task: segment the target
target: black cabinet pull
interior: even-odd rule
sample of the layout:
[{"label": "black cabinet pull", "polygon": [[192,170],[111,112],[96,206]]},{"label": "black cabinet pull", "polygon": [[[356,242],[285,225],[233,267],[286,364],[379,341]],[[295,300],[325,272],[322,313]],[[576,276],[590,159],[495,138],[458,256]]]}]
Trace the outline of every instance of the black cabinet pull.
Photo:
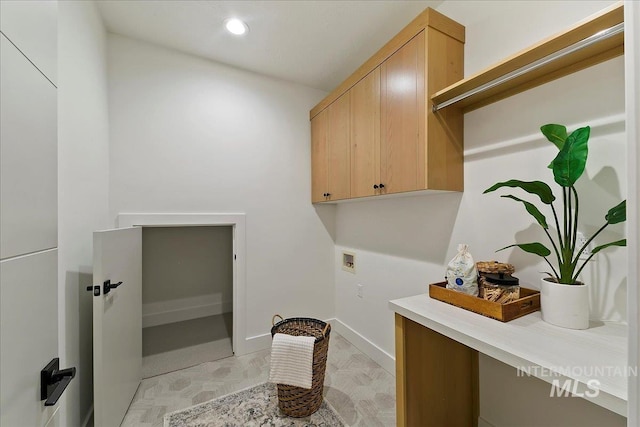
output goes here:
[{"label": "black cabinet pull", "polygon": [[374,189],[378,189],[380,187],[376,184],[374,184],[373,187]]},{"label": "black cabinet pull", "polygon": [[379,187],[381,188],[381,189],[385,187],[384,184],[380,183]]},{"label": "black cabinet pull", "polygon": [[326,193],[326,197],[332,196],[331,195],[331,193]]}]

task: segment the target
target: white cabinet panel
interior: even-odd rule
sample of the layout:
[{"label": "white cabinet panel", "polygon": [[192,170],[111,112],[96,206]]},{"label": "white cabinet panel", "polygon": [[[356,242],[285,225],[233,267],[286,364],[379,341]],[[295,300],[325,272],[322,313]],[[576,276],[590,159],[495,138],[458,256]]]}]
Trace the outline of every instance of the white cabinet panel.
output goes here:
[{"label": "white cabinet panel", "polygon": [[46,425],[45,427],[62,427],[61,421],[60,418],[60,411],[61,413],[60,409],[59,411],[60,405],[55,406],[57,409]]},{"label": "white cabinet panel", "polygon": [[[54,411],[55,407],[45,407],[44,402],[40,400],[40,370],[52,359],[57,356],[58,349],[57,306],[57,250],[51,250],[0,262],[0,396],[0,423],[1,427],[22,426],[38,427],[46,425]],[[65,361],[61,361],[64,369]]]},{"label": "white cabinet panel", "polygon": [[33,0],[26,1],[2,0],[0,4],[0,30],[55,84],[57,80],[57,1],[45,0],[47,1]]},{"label": "white cabinet panel", "polygon": [[127,228],[94,232],[93,261],[93,283],[104,283],[107,279],[112,283],[123,282],[118,288],[93,298],[93,349],[94,371],[94,426],[99,427],[108,427],[120,425],[140,383],[142,373],[142,229],[139,227]]},{"label": "white cabinet panel", "polygon": [[57,246],[57,89],[30,64],[4,36],[1,36],[0,107],[0,259],[51,248]]}]

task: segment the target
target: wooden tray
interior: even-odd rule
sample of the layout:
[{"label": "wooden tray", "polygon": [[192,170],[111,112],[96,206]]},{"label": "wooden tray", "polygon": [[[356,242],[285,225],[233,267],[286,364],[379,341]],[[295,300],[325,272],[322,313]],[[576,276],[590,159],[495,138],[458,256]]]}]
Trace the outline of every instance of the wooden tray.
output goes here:
[{"label": "wooden tray", "polygon": [[512,302],[506,304],[502,304],[490,301],[484,299],[446,288],[446,282],[440,282],[429,285],[429,296],[433,298],[447,303],[503,322],[507,322],[539,310],[540,308],[540,294],[538,291],[520,287],[520,292],[521,298]]}]

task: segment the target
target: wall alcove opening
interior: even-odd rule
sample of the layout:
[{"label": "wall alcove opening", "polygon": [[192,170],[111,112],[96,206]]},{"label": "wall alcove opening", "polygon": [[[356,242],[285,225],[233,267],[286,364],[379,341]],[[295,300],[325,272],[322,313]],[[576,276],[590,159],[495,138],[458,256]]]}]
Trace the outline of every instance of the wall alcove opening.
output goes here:
[{"label": "wall alcove opening", "polygon": [[149,226],[142,229],[142,325],[142,371],[145,378],[223,358],[233,355],[232,342],[233,280],[233,230],[231,226],[184,226],[163,227]]},{"label": "wall alcove opening", "polygon": [[142,376],[146,378],[229,356],[246,354],[244,328],[245,262],[245,214],[118,214],[117,224],[119,228],[137,226],[142,227],[142,287],[143,363]]}]

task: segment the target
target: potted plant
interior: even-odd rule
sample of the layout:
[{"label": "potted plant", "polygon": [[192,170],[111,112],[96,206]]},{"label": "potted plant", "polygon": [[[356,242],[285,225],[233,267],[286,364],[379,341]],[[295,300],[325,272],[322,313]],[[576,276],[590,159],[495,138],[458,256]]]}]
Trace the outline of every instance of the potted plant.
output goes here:
[{"label": "potted plant", "polygon": [[[626,239],[620,240],[599,245],[592,249],[590,255],[585,259],[580,258],[584,251],[607,226],[624,222],[626,218],[626,200],[608,210],[604,218],[604,223],[582,246],[577,240],[579,212],[579,197],[574,185],[583,173],[585,168],[588,152],[589,127],[578,128],[568,136],[566,126],[555,124],[548,124],[541,127],[542,134],[560,150],[548,167],[553,171],[554,181],[560,186],[562,202],[559,210],[555,205],[556,198],[548,184],[541,181],[528,181],[511,180],[498,183],[483,192],[488,193],[504,187],[517,188],[536,197],[552,211],[553,220],[551,228],[544,214],[532,203],[510,194],[501,196],[520,202],[546,234],[551,244],[551,249],[539,242],[509,245],[501,250],[513,247],[518,247],[526,252],[541,256],[552,270],[541,280],[541,305],[542,317],[546,322],[572,329],[587,329],[589,324],[588,285],[578,281],[578,277],[589,260],[597,253],[610,246],[626,246]],[[553,254],[555,265],[547,258]]]}]

